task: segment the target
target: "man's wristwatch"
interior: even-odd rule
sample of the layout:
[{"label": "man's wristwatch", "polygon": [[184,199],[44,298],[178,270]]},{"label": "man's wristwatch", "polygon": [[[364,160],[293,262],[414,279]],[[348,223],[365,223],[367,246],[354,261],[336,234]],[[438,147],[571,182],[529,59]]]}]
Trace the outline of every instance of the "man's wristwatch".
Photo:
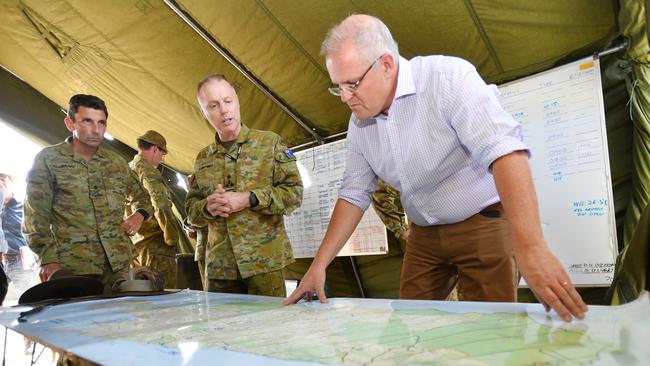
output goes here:
[{"label": "man's wristwatch", "polygon": [[250,208],[253,208],[259,205],[259,201],[257,197],[254,192],[250,192],[249,199]]}]

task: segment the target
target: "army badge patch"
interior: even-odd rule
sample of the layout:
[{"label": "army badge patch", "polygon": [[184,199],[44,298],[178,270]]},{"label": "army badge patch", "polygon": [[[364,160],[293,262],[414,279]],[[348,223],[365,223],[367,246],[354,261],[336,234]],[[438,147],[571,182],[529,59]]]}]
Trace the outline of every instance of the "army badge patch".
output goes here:
[{"label": "army badge patch", "polygon": [[284,152],[288,159],[289,158],[295,158],[295,156],[292,150],[291,149],[287,149],[285,150],[284,151]]}]

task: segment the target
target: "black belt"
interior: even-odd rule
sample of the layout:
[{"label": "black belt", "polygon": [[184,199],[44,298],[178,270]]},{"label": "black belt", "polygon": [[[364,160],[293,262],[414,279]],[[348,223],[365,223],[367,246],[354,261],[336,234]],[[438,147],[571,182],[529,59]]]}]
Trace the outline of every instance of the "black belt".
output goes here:
[{"label": "black belt", "polygon": [[497,209],[496,205],[500,205],[500,201],[496,203],[491,205],[485,208],[481,211],[478,213],[485,217],[494,218],[500,218],[501,216],[501,211]]}]

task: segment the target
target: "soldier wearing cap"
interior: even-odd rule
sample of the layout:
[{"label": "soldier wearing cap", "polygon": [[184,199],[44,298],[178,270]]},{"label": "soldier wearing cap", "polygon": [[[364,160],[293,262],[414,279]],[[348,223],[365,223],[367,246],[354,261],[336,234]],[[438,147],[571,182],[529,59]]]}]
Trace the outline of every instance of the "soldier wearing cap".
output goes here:
[{"label": "soldier wearing cap", "polygon": [[170,193],[161,173],[157,168],[167,153],[166,140],[161,134],[150,129],[143,135],[137,138],[138,153],[129,164],[130,168],[136,173],[141,184],[149,194],[154,211],[155,220],[149,220],[145,221],[138,232],[130,238],[135,245],[136,255],[133,262],[133,266],[145,266],[156,269],[164,273],[165,279],[165,288],[176,288],[176,268],[175,257],[180,233],[179,228],[172,210],[172,202],[170,198]]},{"label": "soldier wearing cap", "polygon": [[284,225],[284,216],[301,205],[303,188],[295,157],[278,135],[272,132],[251,129],[241,122],[238,96],[232,86],[223,75],[210,75],[199,82],[197,92],[202,114],[216,130],[215,141],[199,152],[196,159],[194,177],[190,182],[186,203],[186,209],[190,224],[199,228],[208,228],[208,237],[205,243],[206,289],[210,291],[276,296],[286,296],[282,268],[294,261],[290,244]]},{"label": "soldier wearing cap", "polygon": [[[27,178],[27,193],[24,206],[23,232],[30,247],[40,258],[40,277],[45,282],[52,273],[63,268],[71,271],[76,275],[86,275],[101,279],[107,290],[129,269],[132,257],[132,245],[128,236],[135,234],[152,210],[146,193],[139,184],[136,176],[129,168],[127,162],[117,154],[101,146],[107,125],[108,112],[104,101],[95,96],[79,94],[70,99],[65,125],[72,135],[62,143],[44,148],[36,157]],[[124,208],[127,203],[131,205],[132,214],[124,218]]]}]

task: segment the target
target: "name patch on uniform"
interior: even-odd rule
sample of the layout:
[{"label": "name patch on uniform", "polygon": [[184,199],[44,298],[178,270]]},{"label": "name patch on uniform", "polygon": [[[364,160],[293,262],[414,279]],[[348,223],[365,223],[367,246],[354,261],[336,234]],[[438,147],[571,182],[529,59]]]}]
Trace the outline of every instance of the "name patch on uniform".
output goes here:
[{"label": "name patch on uniform", "polygon": [[285,155],[289,158],[295,158],[295,156],[292,150],[291,149],[288,149],[284,150]]}]

